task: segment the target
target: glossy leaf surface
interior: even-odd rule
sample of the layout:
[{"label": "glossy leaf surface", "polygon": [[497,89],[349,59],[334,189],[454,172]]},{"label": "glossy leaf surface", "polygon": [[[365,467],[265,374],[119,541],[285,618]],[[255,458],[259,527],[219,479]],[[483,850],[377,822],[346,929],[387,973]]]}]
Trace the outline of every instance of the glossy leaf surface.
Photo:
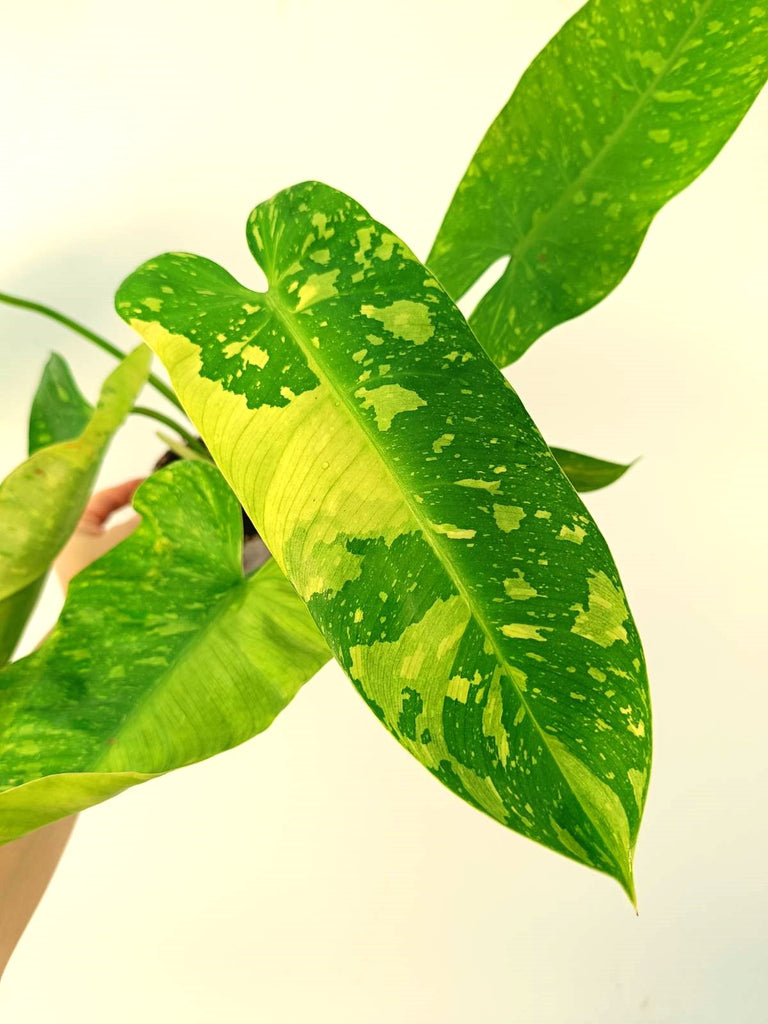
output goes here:
[{"label": "glossy leaf surface", "polygon": [[551,446],[551,452],[575,489],[582,493],[592,491],[603,488],[613,483],[623,476],[632,464],[620,464],[600,459],[580,453]]},{"label": "glossy leaf surface", "polygon": [[84,431],[93,413],[93,408],[81,393],[65,360],[56,353],[52,353],[45,367],[32,403],[29,422],[29,455],[33,454],[40,449],[56,443],[75,439]]},{"label": "glossy leaf surface", "polygon": [[620,282],[632,263],[657,210],[705,169],[738,125],[768,76],[768,8],[749,0],[590,0],[555,36],[527,69],[511,98],[481,142],[452,201],[427,262],[456,300],[498,259],[510,257],[503,274],[474,310],[469,322],[488,353],[501,366],[516,360],[543,332],[595,305]]},{"label": "glossy leaf surface", "polygon": [[[60,440],[60,433],[70,434],[83,410],[79,394],[63,361],[47,366],[33,404],[29,434],[35,452],[0,484],[0,666],[10,658],[28,617],[36,601],[50,565],[71,534],[85,507],[107,445],[129,411],[147,376],[150,355],[141,345],[119,365],[106,380],[98,404],[79,435],[73,440]],[[81,410],[73,415],[61,412],[61,406],[70,403]],[[45,438],[60,442],[51,444]]]},{"label": "glossy leaf surface", "polygon": [[213,465],[179,461],[149,478],[137,491],[133,503],[142,520],[135,533],[72,580],[61,619],[40,649],[0,672],[0,843],[114,795],[127,787],[234,746],[265,728],[330,655],[303,603],[271,561],[246,579],[241,568],[242,523],[239,505]]},{"label": "glossy leaf surface", "polygon": [[481,348],[447,294],[403,242],[344,194],[312,181],[286,190],[254,210],[248,221],[247,240],[270,285],[267,293],[248,290],[213,262],[187,254],[167,254],[148,262],[122,283],[116,306],[164,361],[182,404],[275,557],[307,604],[333,652],[376,715],[409,751],[465,800],[527,836],[616,877],[631,892],[631,859],[646,789],[650,752],[648,692],[640,643],[607,545],[513,391]]}]

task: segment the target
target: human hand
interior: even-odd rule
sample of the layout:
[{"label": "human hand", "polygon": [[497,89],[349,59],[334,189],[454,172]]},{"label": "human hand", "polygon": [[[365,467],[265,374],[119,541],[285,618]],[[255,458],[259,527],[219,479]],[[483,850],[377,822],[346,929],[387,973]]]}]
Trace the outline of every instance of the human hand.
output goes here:
[{"label": "human hand", "polygon": [[98,492],[92,495],[76,529],[54,563],[56,573],[64,592],[71,578],[132,533],[141,520],[135,515],[115,526],[108,527],[108,520],[116,512],[130,504],[133,495],[143,479],[137,478]]}]

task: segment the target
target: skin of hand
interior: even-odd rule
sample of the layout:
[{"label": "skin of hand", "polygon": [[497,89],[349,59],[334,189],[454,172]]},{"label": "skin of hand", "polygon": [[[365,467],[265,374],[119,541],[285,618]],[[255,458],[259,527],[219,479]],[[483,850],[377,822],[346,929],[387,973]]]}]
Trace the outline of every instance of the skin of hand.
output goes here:
[{"label": "skin of hand", "polygon": [[[0,847],[0,976],[45,891],[62,854],[76,821],[76,814],[48,825]],[[130,504],[134,492],[142,480],[134,479],[93,494],[76,529],[54,564],[55,572],[65,593],[72,577],[128,536],[141,520],[135,515],[115,526],[109,526],[109,519],[115,513]]]},{"label": "skin of hand", "polygon": [[144,481],[141,477],[95,493],[91,498],[76,529],[54,563],[55,572],[65,593],[71,578],[131,534],[139,522],[139,517],[135,515],[115,526],[108,526],[109,518],[123,508],[129,505],[136,489]]}]

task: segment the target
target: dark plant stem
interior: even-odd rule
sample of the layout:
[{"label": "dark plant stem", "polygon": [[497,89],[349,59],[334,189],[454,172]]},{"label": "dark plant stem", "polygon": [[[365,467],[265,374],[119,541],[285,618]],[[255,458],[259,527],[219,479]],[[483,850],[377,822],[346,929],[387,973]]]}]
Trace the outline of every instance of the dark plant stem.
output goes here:
[{"label": "dark plant stem", "polygon": [[[0,292],[0,302],[35,312],[45,316],[71,329],[119,360],[125,359],[126,353],[93,331],[63,314],[45,305]],[[150,374],[148,381],[154,388],[180,410],[182,409],[180,402],[170,387],[154,375]],[[178,431],[178,427],[174,425],[174,429]]]},{"label": "dark plant stem", "polygon": [[180,436],[187,446],[207,458],[209,458],[207,451],[203,448],[199,441],[183,427],[171,418],[150,408],[138,405],[134,405],[132,413],[156,420],[173,430]]}]

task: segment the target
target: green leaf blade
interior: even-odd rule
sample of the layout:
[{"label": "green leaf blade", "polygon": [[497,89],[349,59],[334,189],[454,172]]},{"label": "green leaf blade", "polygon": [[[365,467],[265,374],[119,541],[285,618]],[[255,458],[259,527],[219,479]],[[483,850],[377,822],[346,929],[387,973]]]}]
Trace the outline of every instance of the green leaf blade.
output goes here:
[{"label": "green leaf blade", "polygon": [[[45,367],[32,402],[28,430],[28,451],[30,456],[41,449],[57,443],[74,439],[84,431],[94,409],[81,394],[66,361],[56,353],[52,353]],[[9,594],[0,601],[0,667],[6,664],[11,658],[42,591],[45,580],[44,573],[19,590]]]},{"label": "green leaf blade", "polygon": [[0,521],[3,525],[3,534],[0,538],[0,600],[23,588],[44,573],[71,533],[81,514],[106,447],[115,431],[124,420],[147,376],[150,353],[140,345],[106,380],[99,403],[84,432],[75,440],[49,446],[38,451],[13,471],[0,485]]},{"label": "green leaf blade", "polygon": [[580,493],[588,492],[604,488],[620,479],[634,463],[626,464],[620,464],[596,458],[585,454],[555,447],[551,447],[551,452],[575,489]]},{"label": "green leaf blade", "polygon": [[641,647],[606,544],[512,390],[485,355],[448,296],[405,244],[348,197],[319,183],[304,183],[257,207],[249,218],[248,243],[269,278],[269,293],[251,292],[210,261],[183,253],[157,257],[130,276],[117,293],[117,308],[164,361],[182,404],[277,560],[304,599],[334,654],[370,706],[396,738],[451,789],[498,820],[564,854],[605,871],[631,889],[631,857],[643,803],[650,759],[650,712]]},{"label": "green leaf blade", "polygon": [[498,366],[515,361],[542,333],[596,305],[620,282],[633,263],[651,221],[662,206],[706,169],[742,119],[768,76],[768,26],[764,8],[748,0],[680,0],[672,5],[661,0],[590,0],[556,35],[527,69],[512,97],[487,132],[455,194],[427,262],[453,297],[458,299],[490,265],[504,256],[510,259],[500,279],[481,300],[470,319],[474,331]]},{"label": "green leaf blade", "polygon": [[[141,345],[107,377],[98,404],[78,436],[64,441],[59,435],[69,433],[86,409],[63,359],[49,361],[35,399],[30,425],[30,444],[37,447],[47,437],[56,442],[37,449],[0,483],[0,667],[10,659],[40,592],[49,567],[73,531],[85,507],[103,457],[110,440],[127,415],[147,376],[151,353]],[[78,410],[73,414],[60,412],[65,401]]]},{"label": "green leaf blade", "polygon": [[20,640],[26,625],[36,605],[45,581],[45,574],[26,586],[3,599],[0,603],[0,668],[10,660]]},{"label": "green leaf blade", "polygon": [[28,450],[30,455],[52,444],[75,439],[84,431],[93,413],[93,408],[80,391],[66,361],[56,353],[52,353],[45,367],[33,400],[29,422],[29,439]]},{"label": "green leaf blade", "polygon": [[151,476],[137,491],[133,503],[143,521],[131,536],[72,580],[60,622],[40,649],[0,673],[0,721],[2,753],[0,764],[0,843],[122,791],[126,787],[225,750],[263,730],[330,656],[306,609],[272,561],[246,579],[241,568],[242,527],[239,506],[214,466],[180,461]]}]

